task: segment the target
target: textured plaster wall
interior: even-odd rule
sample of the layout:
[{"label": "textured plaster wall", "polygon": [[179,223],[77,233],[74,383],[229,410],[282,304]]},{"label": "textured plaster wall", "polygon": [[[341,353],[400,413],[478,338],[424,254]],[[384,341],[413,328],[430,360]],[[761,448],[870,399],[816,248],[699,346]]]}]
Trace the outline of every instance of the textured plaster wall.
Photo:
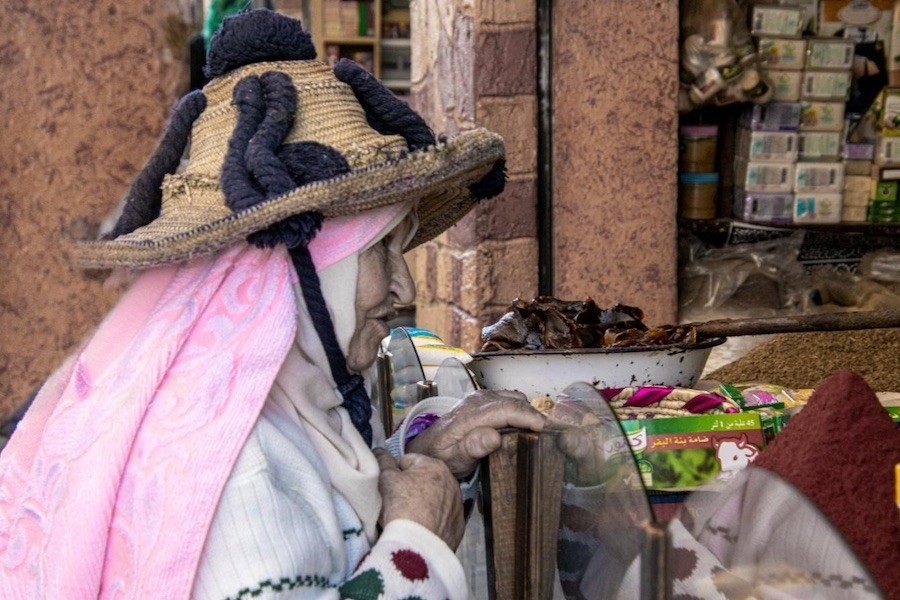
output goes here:
[{"label": "textured plaster wall", "polygon": [[664,0],[557,0],[553,6],[553,207],[555,295],[575,299],[589,295],[602,304],[620,302],[643,307],[649,323],[675,322],[676,316],[676,164],[677,114],[676,110],[678,3]]},{"label": "textured plaster wall", "polygon": [[113,207],[153,149],[172,102],[186,90],[185,55],[187,30],[184,1],[95,0],[86,2],[4,3],[0,6],[0,122],[0,364],[0,418],[23,401],[102,318],[122,291],[72,267],[58,244],[63,231],[77,235],[91,232]]}]

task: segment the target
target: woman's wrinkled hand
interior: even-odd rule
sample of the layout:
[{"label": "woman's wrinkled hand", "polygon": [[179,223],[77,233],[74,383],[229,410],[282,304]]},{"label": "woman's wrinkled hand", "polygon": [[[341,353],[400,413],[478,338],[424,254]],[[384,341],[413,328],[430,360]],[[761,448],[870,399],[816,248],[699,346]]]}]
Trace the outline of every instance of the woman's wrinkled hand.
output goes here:
[{"label": "woman's wrinkled hand", "polygon": [[406,451],[427,455],[441,460],[447,465],[455,477],[462,479],[473,472],[479,460],[497,450],[501,444],[499,429],[511,427],[541,432],[547,419],[529,404],[523,393],[509,391],[480,390],[470,394],[434,424],[411,441]]},{"label": "woman's wrinkled hand", "polygon": [[418,454],[407,454],[396,459],[384,449],[376,449],[375,453],[380,467],[379,488],[382,498],[381,524],[386,525],[394,519],[407,519],[419,523],[443,539],[451,549],[455,550],[461,541],[465,527],[461,495],[459,485],[444,463],[439,460]]}]

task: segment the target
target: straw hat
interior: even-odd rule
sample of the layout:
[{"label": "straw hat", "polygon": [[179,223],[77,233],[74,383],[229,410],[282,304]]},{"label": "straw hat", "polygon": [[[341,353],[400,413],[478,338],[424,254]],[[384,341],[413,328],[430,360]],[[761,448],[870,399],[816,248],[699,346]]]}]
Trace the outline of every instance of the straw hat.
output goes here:
[{"label": "straw hat", "polygon": [[[398,202],[417,201],[420,227],[409,249],[436,236],[464,216],[479,199],[500,193],[503,183],[503,144],[501,136],[479,128],[413,151],[401,135],[383,135],[370,125],[366,110],[352,87],[337,78],[331,68],[315,60],[289,60],[247,64],[216,78],[202,89],[207,103],[190,128],[190,160],[180,173],[166,175],[162,184],[162,201],[159,215],[149,223],[111,239],[75,243],[74,253],[78,262],[87,268],[143,267],[186,260],[197,255],[214,252],[292,216],[313,211],[326,218],[350,214]],[[283,144],[316,142],[334,150],[345,158],[350,171],[326,179],[307,183],[243,209],[231,210],[221,184],[225,158],[240,116],[232,98],[236,85],[244,78],[278,72],[288,76],[296,91],[296,116]],[[495,183],[479,187],[480,180],[492,178]]]}]

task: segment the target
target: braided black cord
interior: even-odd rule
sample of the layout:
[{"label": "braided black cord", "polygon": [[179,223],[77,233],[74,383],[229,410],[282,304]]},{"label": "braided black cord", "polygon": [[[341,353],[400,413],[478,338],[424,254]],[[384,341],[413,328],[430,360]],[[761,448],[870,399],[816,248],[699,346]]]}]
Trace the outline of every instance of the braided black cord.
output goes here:
[{"label": "braided black cord", "polygon": [[260,77],[265,105],[265,117],[249,141],[245,154],[246,165],[250,174],[265,192],[268,198],[288,192],[297,186],[284,163],[276,156],[275,150],[283,141],[294,124],[294,117],[297,107],[297,92],[289,76],[278,71],[269,71]]},{"label": "braided black cord", "polygon": [[228,148],[223,164],[220,181],[227,205],[234,211],[246,209],[265,199],[265,194],[254,185],[246,165],[245,154],[251,139],[265,118],[266,106],[260,79],[255,76],[247,76],[235,85],[232,103],[238,108],[238,120],[228,144]]},{"label": "braided black cord", "polygon": [[337,340],[333,323],[320,288],[320,283],[308,248],[304,245],[292,249],[290,253],[300,281],[300,285],[309,314],[326,353],[332,375],[344,400],[342,404],[348,412],[353,423],[368,445],[372,445],[372,430],[370,422],[372,411],[371,401],[365,389],[363,378],[359,375],[351,375],[348,371],[345,358]]},{"label": "braided black cord", "polygon": [[435,136],[424,120],[404,102],[399,99],[377,79],[356,62],[349,59],[340,59],[333,68],[336,77],[351,87],[357,99],[364,108],[369,125],[380,133],[400,135],[405,139],[411,151],[435,145]]},{"label": "braided black cord", "polygon": [[105,239],[111,239],[130,232],[151,222],[159,215],[162,195],[161,186],[164,176],[175,172],[187,145],[193,123],[206,107],[206,99],[201,90],[195,90],[181,98],[176,105],[157,148],[133,182],[126,194],[122,214],[111,231],[104,236]]},{"label": "braided black cord", "polygon": [[[265,115],[256,132],[252,135],[245,153],[245,160],[249,176],[253,178],[253,182],[264,190],[266,199],[288,192],[306,181],[297,181],[280,151],[283,142],[293,126],[297,109],[297,94],[295,86],[288,75],[274,70],[263,74],[260,79],[265,106]],[[321,226],[321,214],[314,212],[306,212],[288,217],[248,236],[248,241],[259,247],[273,247],[283,242],[288,249],[308,244]]]}]

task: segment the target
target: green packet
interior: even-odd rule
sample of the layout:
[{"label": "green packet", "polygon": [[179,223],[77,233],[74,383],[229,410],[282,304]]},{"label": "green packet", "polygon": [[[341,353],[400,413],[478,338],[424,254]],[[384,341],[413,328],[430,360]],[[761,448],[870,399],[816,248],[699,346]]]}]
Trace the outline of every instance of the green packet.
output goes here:
[{"label": "green packet", "polygon": [[895,424],[900,428],[900,406],[887,406],[885,408]]},{"label": "green packet", "polygon": [[727,481],[753,461],[765,446],[761,415],[755,412],[631,420],[623,420],[621,423],[633,452],[645,486],[649,490],[682,491],[693,490],[706,484]]}]

